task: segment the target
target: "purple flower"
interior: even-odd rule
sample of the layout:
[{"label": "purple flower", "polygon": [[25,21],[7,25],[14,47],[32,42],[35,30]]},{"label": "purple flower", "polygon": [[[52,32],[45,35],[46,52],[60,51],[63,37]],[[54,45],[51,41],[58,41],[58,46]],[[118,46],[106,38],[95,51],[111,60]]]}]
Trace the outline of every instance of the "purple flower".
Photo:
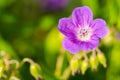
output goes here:
[{"label": "purple flower", "polygon": [[42,4],[45,9],[48,10],[52,11],[59,10],[63,8],[68,4],[69,0],[43,0]]},{"label": "purple flower", "polygon": [[119,40],[120,40],[120,35],[119,31],[116,35],[116,39]]},{"label": "purple flower", "polygon": [[63,41],[63,47],[67,50],[72,53],[76,53],[80,51],[81,50],[82,50],[86,51],[95,49],[98,45],[100,39],[104,37],[107,33],[108,31],[106,26],[106,22],[105,21],[101,19],[97,19],[93,20],[93,16],[92,12],[90,8],[86,6],[82,6],[84,7],[79,7],[74,9],[72,13],[72,18],[63,18],[59,20],[59,23],[58,28],[60,31],[61,32],[66,36],[64,40]]}]

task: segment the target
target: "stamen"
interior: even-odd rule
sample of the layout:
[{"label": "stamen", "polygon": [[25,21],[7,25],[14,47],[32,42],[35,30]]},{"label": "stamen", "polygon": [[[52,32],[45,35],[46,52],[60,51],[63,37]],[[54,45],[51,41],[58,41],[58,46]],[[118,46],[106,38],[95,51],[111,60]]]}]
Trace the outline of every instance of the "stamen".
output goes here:
[{"label": "stamen", "polygon": [[83,41],[89,40],[91,36],[91,29],[88,27],[82,27],[84,28],[79,28],[78,32],[77,33],[78,40],[79,39]]}]

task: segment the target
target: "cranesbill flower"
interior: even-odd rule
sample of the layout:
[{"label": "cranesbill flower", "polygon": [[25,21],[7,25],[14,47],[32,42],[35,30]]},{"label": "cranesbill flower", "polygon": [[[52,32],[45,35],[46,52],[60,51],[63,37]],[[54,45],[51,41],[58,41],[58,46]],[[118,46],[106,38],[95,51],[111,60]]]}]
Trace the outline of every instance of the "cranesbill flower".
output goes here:
[{"label": "cranesbill flower", "polygon": [[79,7],[74,9],[72,13],[72,18],[63,18],[59,20],[59,23],[58,27],[59,31],[65,35],[66,36],[64,40],[63,41],[63,47],[67,50],[72,53],[76,53],[80,51],[81,50],[87,51],[92,50],[93,50],[98,46],[99,40],[103,38],[107,33],[108,31],[106,26],[106,22],[102,19],[97,19],[93,20],[93,16],[92,12],[90,8],[86,6],[82,6],[84,7]]},{"label": "cranesbill flower", "polygon": [[66,6],[69,2],[69,0],[43,0],[42,3],[43,7],[48,11],[54,11],[62,9],[66,7]]}]

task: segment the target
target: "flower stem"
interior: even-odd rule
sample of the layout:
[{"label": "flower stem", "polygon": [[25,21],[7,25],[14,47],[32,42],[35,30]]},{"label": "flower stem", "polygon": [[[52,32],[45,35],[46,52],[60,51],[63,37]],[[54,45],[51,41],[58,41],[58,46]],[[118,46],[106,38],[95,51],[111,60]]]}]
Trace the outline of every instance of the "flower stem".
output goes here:
[{"label": "flower stem", "polygon": [[31,63],[29,64],[33,64],[36,63],[29,58],[24,58],[20,64],[20,66],[18,67],[20,67],[26,62]]},{"label": "flower stem", "polygon": [[61,72],[63,61],[63,55],[64,51],[62,47],[60,50],[60,53],[57,59],[55,72],[55,74],[54,72],[55,76],[60,77],[61,76]]}]

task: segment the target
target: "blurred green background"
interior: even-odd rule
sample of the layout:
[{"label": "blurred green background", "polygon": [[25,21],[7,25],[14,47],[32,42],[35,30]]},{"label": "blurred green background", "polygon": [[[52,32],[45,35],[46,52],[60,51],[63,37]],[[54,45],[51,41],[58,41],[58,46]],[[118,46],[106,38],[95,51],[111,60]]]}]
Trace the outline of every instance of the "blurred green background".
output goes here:
[{"label": "blurred green background", "polygon": [[[105,70],[100,64],[97,71],[93,72],[91,70],[87,70],[86,74],[84,75],[79,74],[74,76],[70,75],[69,80],[120,80],[120,28],[120,0],[52,0],[54,2],[49,2],[50,0],[0,0],[0,50],[3,50],[7,52],[11,58],[16,59],[20,61],[24,58],[27,57],[31,58],[34,61],[40,64],[41,68],[42,68],[43,72],[47,78],[46,80],[59,80],[55,77],[54,73],[56,65],[57,58],[60,52],[59,52],[62,45],[62,41],[60,37],[60,34],[57,28],[58,22],[60,18],[65,17],[69,17],[71,14],[74,8],[81,6],[87,5],[88,6],[92,9],[94,16],[94,18],[102,18],[107,21],[107,26],[109,29],[110,34],[104,39],[102,40],[100,44],[101,44],[100,48],[104,53],[107,59],[107,64],[108,66]],[[34,79],[31,75],[29,69],[29,64],[26,63],[21,69],[20,72],[20,80],[34,80]],[[64,55],[64,67],[68,66],[69,62],[66,59],[66,55]]]}]

